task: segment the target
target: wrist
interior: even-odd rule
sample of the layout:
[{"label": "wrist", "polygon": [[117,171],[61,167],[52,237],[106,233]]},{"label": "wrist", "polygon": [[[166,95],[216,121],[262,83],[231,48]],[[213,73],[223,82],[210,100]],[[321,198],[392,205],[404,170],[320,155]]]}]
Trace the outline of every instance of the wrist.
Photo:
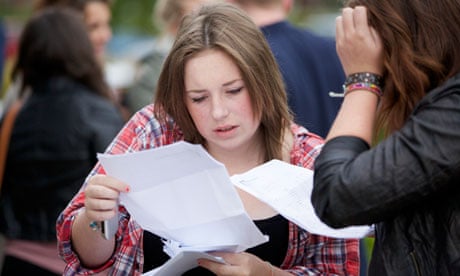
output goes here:
[{"label": "wrist", "polygon": [[356,91],[364,91],[371,92],[379,98],[383,96],[383,88],[382,90],[384,84],[383,77],[380,75],[369,72],[359,72],[348,75],[343,85],[343,95],[345,96],[350,93]]}]

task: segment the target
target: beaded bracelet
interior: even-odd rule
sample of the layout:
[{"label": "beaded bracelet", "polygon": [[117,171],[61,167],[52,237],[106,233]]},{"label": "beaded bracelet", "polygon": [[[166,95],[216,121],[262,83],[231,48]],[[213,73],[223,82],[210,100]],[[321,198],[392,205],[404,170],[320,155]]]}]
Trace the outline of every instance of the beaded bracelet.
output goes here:
[{"label": "beaded bracelet", "polygon": [[364,82],[360,82],[358,83],[352,83],[348,85],[343,85],[343,93],[345,97],[348,93],[358,90],[365,90],[373,93],[379,97],[383,96],[383,93],[380,87],[373,83]]},{"label": "beaded bracelet", "polygon": [[345,81],[344,86],[347,86],[354,83],[370,83],[374,84],[379,87],[383,87],[383,79],[380,75],[368,72],[359,72],[352,74],[348,75]]}]

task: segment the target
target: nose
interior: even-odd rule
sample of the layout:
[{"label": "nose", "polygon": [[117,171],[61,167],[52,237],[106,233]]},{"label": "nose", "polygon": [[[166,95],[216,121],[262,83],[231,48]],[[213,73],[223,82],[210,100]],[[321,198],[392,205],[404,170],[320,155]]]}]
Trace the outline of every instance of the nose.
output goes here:
[{"label": "nose", "polygon": [[211,110],[212,115],[215,120],[220,120],[224,118],[229,114],[228,109],[224,98],[222,97],[217,96],[212,98],[212,112]]}]

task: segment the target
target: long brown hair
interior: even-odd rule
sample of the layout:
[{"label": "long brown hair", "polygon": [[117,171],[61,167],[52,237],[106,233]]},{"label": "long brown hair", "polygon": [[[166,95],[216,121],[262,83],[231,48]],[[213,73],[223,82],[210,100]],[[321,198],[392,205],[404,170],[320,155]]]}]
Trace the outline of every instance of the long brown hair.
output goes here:
[{"label": "long brown hair", "polygon": [[459,71],[460,67],[460,2],[456,0],[347,0],[344,5],[352,7],[360,5],[367,7],[368,11],[370,24],[375,28],[382,38],[384,45],[385,82],[384,95],[381,101],[377,121],[378,129],[384,130],[385,136],[402,127],[417,103],[432,89],[440,85]]},{"label": "long brown hair", "polygon": [[265,141],[266,155],[266,161],[275,158],[282,159],[282,148],[284,133],[291,120],[291,116],[287,103],[287,98],[282,78],[272,53],[262,33],[246,14],[233,5],[225,3],[218,3],[205,5],[198,11],[185,17],[180,27],[173,46],[164,64],[157,87],[155,104],[164,108],[156,113],[160,120],[165,121],[168,113],[182,129],[185,140],[194,143],[205,144],[204,139],[198,131],[188,112],[185,103],[184,69],[186,62],[200,52],[209,49],[217,49],[224,52],[233,59],[240,70],[249,92],[255,116],[260,116],[261,120],[260,128]]}]

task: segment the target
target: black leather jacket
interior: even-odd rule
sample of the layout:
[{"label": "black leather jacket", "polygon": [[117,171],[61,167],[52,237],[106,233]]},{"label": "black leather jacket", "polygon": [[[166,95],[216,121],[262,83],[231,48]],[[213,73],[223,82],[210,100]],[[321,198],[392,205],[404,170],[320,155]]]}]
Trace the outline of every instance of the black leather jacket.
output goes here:
[{"label": "black leather jacket", "polygon": [[57,78],[50,81],[44,85],[36,88],[27,100],[17,116],[13,129],[6,162],[6,167],[2,189],[0,196],[0,232],[12,239],[19,239],[49,241],[56,240],[56,219],[59,214],[77,192],[86,177],[96,162],[96,152],[103,152],[124,124],[123,120],[117,108],[109,101],[91,92],[77,83],[65,78]]},{"label": "black leather jacket", "polygon": [[363,140],[355,137],[337,137],[326,143],[315,163],[314,184],[312,195],[312,202],[319,217],[326,223],[334,227],[354,225],[376,224],[375,245],[369,269],[369,275],[422,275],[426,276],[439,275],[460,275],[460,78],[457,76],[449,80],[445,85],[428,93],[417,106],[403,128],[371,149]]}]

